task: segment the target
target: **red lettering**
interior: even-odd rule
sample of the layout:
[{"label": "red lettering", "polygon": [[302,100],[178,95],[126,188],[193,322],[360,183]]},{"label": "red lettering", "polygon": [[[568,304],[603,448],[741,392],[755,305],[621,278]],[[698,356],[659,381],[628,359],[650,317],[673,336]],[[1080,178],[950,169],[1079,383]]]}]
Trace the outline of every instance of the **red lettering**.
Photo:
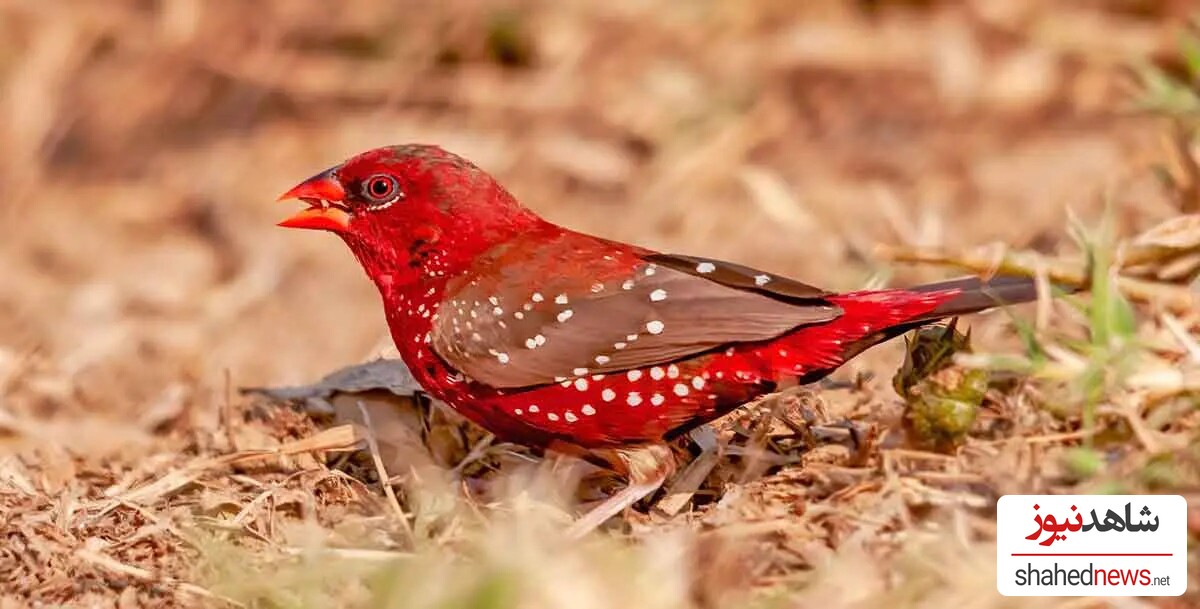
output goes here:
[{"label": "red lettering", "polygon": [[1140,575],[1140,585],[1146,586],[1150,584],[1151,580],[1150,573],[1148,569],[1143,569],[1139,571]]}]

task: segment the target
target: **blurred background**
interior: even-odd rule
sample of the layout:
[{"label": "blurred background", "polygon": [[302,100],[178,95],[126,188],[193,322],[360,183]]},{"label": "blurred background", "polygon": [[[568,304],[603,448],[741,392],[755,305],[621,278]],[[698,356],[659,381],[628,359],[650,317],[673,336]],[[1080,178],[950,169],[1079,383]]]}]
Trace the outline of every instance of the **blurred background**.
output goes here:
[{"label": "blurred background", "polygon": [[[1179,43],[1195,4],[1189,0],[738,0],[495,0],[345,0],[336,3],[287,0],[119,0],[55,2],[1,0],[0,15],[0,372],[5,425],[43,443],[55,439],[123,464],[161,446],[163,432],[212,423],[233,386],[309,382],[334,368],[390,352],[377,295],[342,244],[331,236],[274,227],[294,206],[274,199],[295,182],[367,148],[405,142],[434,143],[463,155],[495,174],[525,205],[571,228],[674,252],[702,254],[760,267],[834,290],[945,277],[943,269],[892,264],[878,253],[880,245],[965,248],[997,243],[1050,255],[1073,249],[1066,229],[1069,213],[1094,224],[1109,197],[1120,235],[1133,235],[1179,213],[1187,189],[1162,177],[1180,164],[1168,112],[1147,108],[1138,74],[1151,65],[1165,75],[1187,74]],[[897,359],[894,345],[851,365],[848,374]]]}]

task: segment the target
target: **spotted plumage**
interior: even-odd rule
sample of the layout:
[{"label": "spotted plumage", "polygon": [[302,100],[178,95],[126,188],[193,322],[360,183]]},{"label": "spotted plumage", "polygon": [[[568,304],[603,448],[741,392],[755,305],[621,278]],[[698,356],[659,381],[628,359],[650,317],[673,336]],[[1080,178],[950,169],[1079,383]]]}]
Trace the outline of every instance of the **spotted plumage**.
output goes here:
[{"label": "spotted plumage", "polygon": [[525,208],[483,171],[459,157],[432,146],[403,146],[370,151],[308,180],[285,195],[306,200],[311,207],[283,224],[336,231],[347,243],[380,290],[396,346],[420,382],[431,393],[505,439],[535,445],[567,444],[586,448],[656,442],[725,413],[791,378],[809,382],[824,376],[867,347],[928,321],[1034,297],[1032,282],[1013,278],[987,282],[971,279],[915,288],[835,294],[770,273],[709,258],[665,254],[568,230],[545,221]]},{"label": "spotted plumage", "polygon": [[547,222],[523,206],[490,176],[464,159],[433,146],[409,145],[371,150],[308,179],[283,196],[308,202],[309,208],[282,222],[282,226],[326,230],[340,235],[378,288],[395,344],[417,381],[429,392],[502,439],[581,454],[628,476],[631,484],[575,523],[572,534],[584,533],[657,488],[675,467],[663,441],[717,417],[791,379],[807,383],[825,376],[865,349],[928,322],[1036,297],[1033,281],[1018,278],[964,279],[910,288],[834,294],[778,275],[719,260],[661,253],[576,232]]}]

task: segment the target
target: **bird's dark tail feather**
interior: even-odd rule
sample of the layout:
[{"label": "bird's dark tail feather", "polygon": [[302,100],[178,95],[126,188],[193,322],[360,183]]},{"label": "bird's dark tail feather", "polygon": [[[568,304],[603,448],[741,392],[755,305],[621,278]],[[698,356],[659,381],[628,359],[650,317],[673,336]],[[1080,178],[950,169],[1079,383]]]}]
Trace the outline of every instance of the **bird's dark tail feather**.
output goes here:
[{"label": "bird's dark tail feather", "polygon": [[949,317],[968,314],[999,306],[1019,304],[1036,300],[1038,296],[1036,281],[1032,278],[1017,276],[997,276],[990,279],[981,279],[977,277],[968,277],[911,287],[906,290],[920,293],[941,292],[951,290],[959,290],[958,294],[942,303],[936,308],[913,322],[932,321]]}]

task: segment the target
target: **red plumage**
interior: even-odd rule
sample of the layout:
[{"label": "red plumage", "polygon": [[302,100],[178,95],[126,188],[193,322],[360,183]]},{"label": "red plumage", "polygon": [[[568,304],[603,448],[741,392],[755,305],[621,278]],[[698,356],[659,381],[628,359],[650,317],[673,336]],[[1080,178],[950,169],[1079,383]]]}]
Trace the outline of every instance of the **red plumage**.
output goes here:
[{"label": "red plumage", "polygon": [[505,440],[532,445],[565,443],[586,448],[656,442],[722,415],[790,378],[810,382],[830,373],[861,350],[923,322],[1035,297],[1028,279],[988,283],[970,280],[925,287],[832,294],[782,277],[717,260],[668,255],[571,231],[547,222],[523,207],[486,173],[461,158],[430,145],[383,148],[364,153],[297,186],[284,197],[304,199],[312,207],[282,224],[335,231],[347,242],[381,292],[393,338],[404,359],[426,390]]},{"label": "red plumage", "polygon": [[386,147],[361,154],[298,185],[282,197],[307,201],[310,207],[280,224],[333,231],[344,239],[380,291],[392,336],[406,364],[427,391],[504,440],[531,445],[593,449],[655,444],[719,416],[791,379],[810,382],[827,375],[864,349],[926,322],[1036,297],[1029,279],[961,280],[920,287],[834,294],[776,275],[718,260],[665,254],[568,230],[546,221],[522,206],[488,174],[461,158],[431,145]]}]

